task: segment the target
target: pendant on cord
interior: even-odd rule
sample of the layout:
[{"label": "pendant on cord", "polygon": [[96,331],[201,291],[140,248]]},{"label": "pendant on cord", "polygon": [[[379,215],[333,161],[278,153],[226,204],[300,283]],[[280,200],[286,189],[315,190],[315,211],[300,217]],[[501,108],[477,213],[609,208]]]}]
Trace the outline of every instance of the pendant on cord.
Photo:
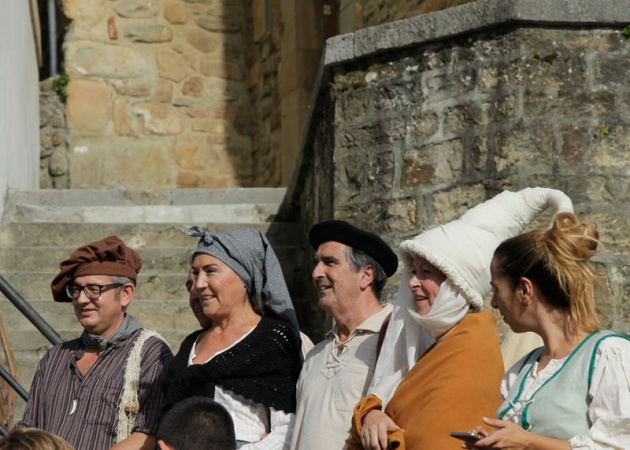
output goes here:
[{"label": "pendant on cord", "polygon": [[71,410],[69,414],[68,414],[69,416],[74,414],[76,412],[78,404],[78,400],[77,399],[73,399],[72,404]]}]

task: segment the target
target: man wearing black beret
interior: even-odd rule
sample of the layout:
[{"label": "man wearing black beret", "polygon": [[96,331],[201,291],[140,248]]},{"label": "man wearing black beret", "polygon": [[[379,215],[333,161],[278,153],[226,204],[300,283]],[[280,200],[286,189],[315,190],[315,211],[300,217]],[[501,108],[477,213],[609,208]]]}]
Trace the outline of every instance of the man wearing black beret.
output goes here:
[{"label": "man wearing black beret", "polygon": [[390,315],[393,306],[380,304],[381,294],[388,278],[396,272],[398,265],[397,256],[381,238],[372,233],[361,230],[344,221],[325,221],[312,226],[309,235],[309,241],[315,252],[312,278],[319,297],[319,306],[334,318],[335,324],[324,340],[314,347],[307,355],[298,383],[296,420],[292,438],[291,450],[327,449],[334,450],[343,448],[350,428],[353,409],[357,403],[365,394],[375,366],[379,334],[384,322]]}]

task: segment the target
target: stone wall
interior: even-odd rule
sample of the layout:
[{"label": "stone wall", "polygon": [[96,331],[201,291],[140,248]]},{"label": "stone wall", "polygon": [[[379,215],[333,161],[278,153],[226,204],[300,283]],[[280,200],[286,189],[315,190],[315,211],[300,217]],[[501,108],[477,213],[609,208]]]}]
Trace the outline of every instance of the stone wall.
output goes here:
[{"label": "stone wall", "polygon": [[476,0],[341,0],[340,5],[340,29],[344,32],[351,32],[368,27],[375,26],[407,18],[422,14],[433,12],[469,3]]},{"label": "stone wall", "polygon": [[64,11],[71,22],[65,41],[65,62],[71,81],[68,87],[67,120],[70,167],[70,188],[228,187],[252,185],[251,99],[248,90],[248,67],[244,50],[252,39],[245,2],[239,1],[203,0],[157,0],[150,2],[139,0],[62,0]]},{"label": "stone wall", "polygon": [[280,136],[282,121],[279,106],[281,102],[278,81],[278,75],[280,60],[280,49],[283,29],[280,0],[272,0],[268,10],[264,9],[266,3],[261,1],[248,2],[253,33],[252,43],[247,53],[250,70],[248,80],[248,86],[251,91],[253,108],[251,119],[252,152],[253,166],[257,169],[252,181],[254,186],[281,186],[280,151],[281,147]]},{"label": "stone wall", "polygon": [[[630,148],[630,89],[626,82],[630,64],[630,45],[617,22],[630,22],[630,7],[620,16],[618,1],[603,1],[596,7],[585,1],[569,1],[553,6],[541,1],[504,2],[487,0],[335,38],[328,41],[323,74],[312,106],[314,111],[302,149],[302,164],[283,206],[286,213],[303,219],[305,231],[315,221],[334,218],[346,220],[377,233],[394,246],[432,226],[452,220],[471,207],[506,189],[517,190],[533,185],[561,189],[571,197],[580,220],[597,222],[604,250],[595,260],[606,279],[597,286],[597,305],[606,325],[624,333],[630,333],[630,232],[629,152]],[[394,276],[388,285],[387,296],[392,298],[399,280]],[[548,226],[551,216],[545,215],[532,226]]]},{"label": "stone wall", "polygon": [[62,189],[70,187],[69,170],[69,157],[66,133],[65,105],[55,90],[52,79],[48,79],[41,82],[39,99],[40,113],[40,170],[39,187],[43,189],[55,188]]}]

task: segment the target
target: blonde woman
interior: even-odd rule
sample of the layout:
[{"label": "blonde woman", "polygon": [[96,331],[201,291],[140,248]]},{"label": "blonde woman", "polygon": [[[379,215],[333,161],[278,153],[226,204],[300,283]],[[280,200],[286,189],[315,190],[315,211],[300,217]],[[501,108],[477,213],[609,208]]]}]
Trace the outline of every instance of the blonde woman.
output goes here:
[{"label": "blonde woman", "polygon": [[532,331],[541,336],[544,345],[525,356],[507,372],[501,386],[501,393],[504,401],[498,410],[496,419],[482,419],[493,431],[478,428],[474,430],[484,437],[475,443],[463,444],[475,449],[630,449],[630,339],[602,328],[595,310],[594,273],[587,261],[597,252],[598,234],[595,224],[581,224],[574,214],[564,213],[557,216],[551,229],[529,232],[505,241],[496,250],[491,265],[491,281],[494,291],[492,306],[499,309],[506,323],[517,333]]}]

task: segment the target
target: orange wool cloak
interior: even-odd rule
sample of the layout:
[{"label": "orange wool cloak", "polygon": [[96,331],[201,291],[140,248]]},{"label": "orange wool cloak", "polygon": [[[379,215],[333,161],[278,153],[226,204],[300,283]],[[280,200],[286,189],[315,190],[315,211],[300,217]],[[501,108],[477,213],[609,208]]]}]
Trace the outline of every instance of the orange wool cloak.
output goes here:
[{"label": "orange wool cloak", "polygon": [[[463,432],[482,424],[481,416],[494,417],[501,400],[500,395],[500,383],[504,373],[499,338],[496,328],[496,321],[491,312],[467,314],[437,345],[430,348],[404,377],[384,411],[404,431],[390,432],[390,445],[400,450],[436,450],[461,449],[462,441],[448,436],[451,431]],[[381,409],[382,403],[378,397],[370,395],[360,401],[355,408],[350,438],[347,443],[349,450],[361,450],[360,438],[362,418],[372,409]]]}]

